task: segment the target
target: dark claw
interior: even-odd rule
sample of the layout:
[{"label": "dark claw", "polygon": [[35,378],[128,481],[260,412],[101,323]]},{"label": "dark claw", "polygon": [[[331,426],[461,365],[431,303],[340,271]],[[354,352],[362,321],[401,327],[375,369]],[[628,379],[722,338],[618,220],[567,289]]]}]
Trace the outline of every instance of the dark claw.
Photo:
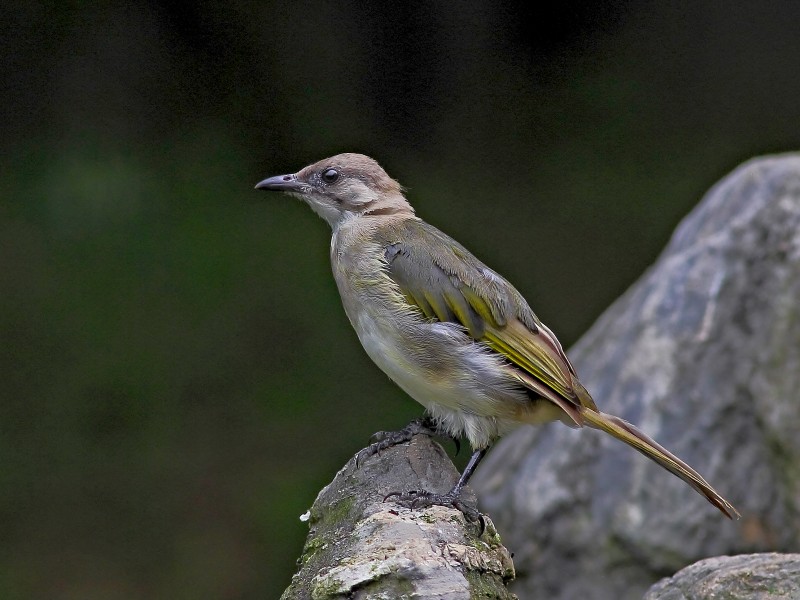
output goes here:
[{"label": "dark claw", "polygon": [[485,519],[482,513],[481,513],[475,509],[464,504],[460,500],[456,500],[451,504],[464,514],[468,521],[473,522],[480,522],[480,530],[479,537],[484,533],[486,526]]},{"label": "dark claw", "polygon": [[390,498],[395,497],[395,503],[403,505],[412,510],[419,508],[425,508],[434,505],[452,507],[460,511],[469,522],[476,522],[480,524],[480,530],[479,537],[486,531],[486,522],[484,516],[476,509],[463,503],[458,495],[451,492],[444,494],[436,494],[424,491],[410,491],[405,493],[393,492],[384,497],[384,502]]},{"label": "dark claw", "polygon": [[381,431],[376,432],[370,436],[370,444],[378,443],[390,437],[393,432]]},{"label": "dark claw", "polygon": [[359,468],[364,461],[374,455],[380,455],[380,452],[396,445],[410,441],[414,435],[421,434],[432,435],[436,435],[435,424],[428,418],[416,419],[399,431],[379,432],[372,435],[370,440],[374,440],[371,444],[357,453],[355,459],[356,468]]},{"label": "dark claw", "polygon": [[451,438],[455,444],[456,456],[460,452],[461,444],[459,439],[439,430],[434,420],[429,417],[415,419],[402,429],[397,431],[383,431],[377,432],[370,437],[371,444],[358,452],[355,458],[355,465],[357,469],[368,458],[374,455],[380,455],[380,452],[393,446],[410,441],[414,435],[423,434],[433,436],[441,436]]},{"label": "dark claw", "polygon": [[[394,496],[400,496],[404,495],[400,492],[392,492],[388,494],[383,498],[383,502],[385,502],[390,498]],[[408,492],[409,494],[413,494],[417,492]]]}]

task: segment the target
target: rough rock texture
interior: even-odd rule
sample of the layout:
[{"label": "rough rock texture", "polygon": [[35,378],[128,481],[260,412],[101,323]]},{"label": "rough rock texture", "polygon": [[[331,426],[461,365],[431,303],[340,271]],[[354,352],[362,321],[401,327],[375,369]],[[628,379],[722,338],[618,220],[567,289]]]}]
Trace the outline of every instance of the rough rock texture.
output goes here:
[{"label": "rough rock texture", "polygon": [[682,223],[656,264],[598,320],[570,354],[584,383],[602,409],[632,421],[701,472],[743,514],[740,521],[729,522],[685,484],[629,448],[597,431],[568,429],[559,424],[517,430],[491,451],[472,482],[481,500],[481,508],[491,514],[515,558],[518,580],[511,589],[525,599],[638,599],[653,582],[703,557],[732,553],[800,550],[800,155],[785,155],[754,160],[739,168],[714,187]]},{"label": "rough rock texture", "polygon": [[[282,600],[350,598],[356,600],[405,598],[447,600],[467,600],[471,598],[510,600],[515,597],[507,591],[505,584],[515,576],[511,557],[502,545],[491,521],[486,519],[486,530],[479,539],[479,525],[466,523],[462,514],[454,509],[435,507],[413,511],[382,499],[391,492],[423,489],[440,493],[448,492],[459,476],[442,448],[426,436],[416,436],[411,443],[394,447],[368,459],[357,469],[352,459],[319,494],[308,515],[310,530],[299,564],[300,569],[283,595]],[[474,503],[474,495],[467,489],[465,497]]]},{"label": "rough rock texture", "polygon": [[672,577],[663,579],[651,588],[645,596],[644,600],[701,600],[712,598],[731,600],[795,600],[800,598],[800,554],[787,554],[768,553],[760,554],[715,557],[700,561],[680,571]]}]

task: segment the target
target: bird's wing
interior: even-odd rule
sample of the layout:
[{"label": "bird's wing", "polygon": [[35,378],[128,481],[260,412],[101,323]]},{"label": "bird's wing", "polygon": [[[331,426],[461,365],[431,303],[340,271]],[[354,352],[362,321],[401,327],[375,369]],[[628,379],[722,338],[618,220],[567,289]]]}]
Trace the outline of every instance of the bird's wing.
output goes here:
[{"label": "bird's wing", "polygon": [[562,407],[577,425],[584,424],[578,406],[595,405],[577,380],[574,370],[556,337],[537,318],[517,290],[502,277],[487,267],[457,242],[437,229],[418,219],[409,219],[400,224],[385,241],[385,257],[388,275],[398,286],[409,303],[416,305],[426,318],[461,324],[473,339],[483,343],[506,359],[514,368],[510,372],[521,384]]}]

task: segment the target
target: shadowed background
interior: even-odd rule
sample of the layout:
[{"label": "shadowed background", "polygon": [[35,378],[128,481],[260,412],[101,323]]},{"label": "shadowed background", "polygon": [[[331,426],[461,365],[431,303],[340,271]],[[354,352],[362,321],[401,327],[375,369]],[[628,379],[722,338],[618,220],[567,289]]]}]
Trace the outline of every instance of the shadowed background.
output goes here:
[{"label": "shadowed background", "polygon": [[421,412],[368,361],[346,321],[328,268],[328,227],[297,201],[252,191],[255,182],[344,150],[371,154],[406,187],[419,215],[448,232],[515,284],[567,346],[652,262],[679,220],[717,179],[748,157],[800,147],[800,10],[790,1],[724,7],[707,1],[669,7],[657,1],[533,8],[524,3],[389,3],[369,10],[357,3],[93,3],[65,3],[52,10],[26,3],[0,9],[0,593],[5,598],[271,598],[287,585],[307,529],[298,519],[339,467],[378,429],[397,428]]}]

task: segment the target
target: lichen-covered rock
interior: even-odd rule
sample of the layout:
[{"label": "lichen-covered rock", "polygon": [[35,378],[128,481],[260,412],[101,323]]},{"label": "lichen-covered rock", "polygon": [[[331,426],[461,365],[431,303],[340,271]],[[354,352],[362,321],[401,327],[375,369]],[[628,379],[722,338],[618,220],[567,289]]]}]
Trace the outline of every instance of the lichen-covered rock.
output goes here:
[{"label": "lichen-covered rock", "polygon": [[713,598],[729,600],[797,600],[800,596],[800,554],[763,553],[746,555],[714,557],[700,561],[683,569],[673,576],[661,580],[648,591],[643,600],[703,600]]},{"label": "lichen-covered rock", "polygon": [[638,599],[654,581],[704,557],[731,553],[800,550],[800,267],[800,154],[751,160],[716,185],[682,223],[657,263],[597,321],[569,355],[600,408],[632,421],[701,472],[743,514],[740,521],[729,522],[685,484],[629,448],[595,430],[571,430],[558,424],[518,430],[492,450],[473,479],[483,509],[491,514],[514,555],[519,577],[513,588],[524,599]]},{"label": "lichen-covered rock", "polygon": [[[322,600],[338,598],[395,600],[403,598],[449,600],[467,600],[473,598],[505,600],[513,598],[504,585],[515,576],[511,557],[502,545],[491,521],[486,519],[486,531],[478,538],[480,526],[466,521],[458,510],[436,506],[414,511],[383,500],[388,493],[422,489],[440,493],[447,492],[459,476],[441,447],[426,436],[416,436],[411,443],[394,447],[368,459],[357,468],[351,460],[320,493],[308,515],[310,530],[300,561],[300,568],[281,600]],[[468,489],[465,497],[474,503],[474,496]]]}]

